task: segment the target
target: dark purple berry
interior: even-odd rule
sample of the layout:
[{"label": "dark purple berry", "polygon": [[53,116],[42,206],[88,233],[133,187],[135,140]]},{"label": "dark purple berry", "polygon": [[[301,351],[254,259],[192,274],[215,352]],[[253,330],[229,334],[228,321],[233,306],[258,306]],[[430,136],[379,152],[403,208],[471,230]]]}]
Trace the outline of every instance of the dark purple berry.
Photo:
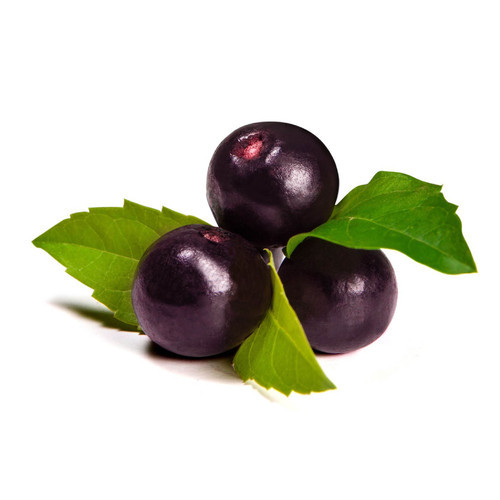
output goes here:
[{"label": "dark purple berry", "polygon": [[132,289],[132,303],[140,326],[153,342],[174,353],[192,357],[201,357],[219,354],[229,350],[240,344],[258,325],[263,318],[270,304],[272,287],[269,269],[259,250],[240,236],[221,229],[203,225],[188,225],[165,234],[147,250],[139,263]]},{"label": "dark purple berry", "polygon": [[397,299],[397,285],[394,271],[387,257],[379,250],[364,250],[352,249],[337,245],[315,238],[309,238],[299,245],[289,259],[285,259],[279,270],[279,274],[284,286],[286,294],[300,321],[311,345],[317,351],[328,353],[345,353],[364,347],[379,338],[389,325],[395,310]]},{"label": "dark purple berry", "polygon": [[215,151],[210,163],[207,180],[207,198],[212,211],[219,226],[240,234],[259,247],[270,247],[283,246],[292,235],[310,230],[326,221],[332,213],[338,193],[338,175],[335,163],[327,148],[316,136],[304,129],[291,124],[276,122],[262,122],[241,127],[225,138]]}]

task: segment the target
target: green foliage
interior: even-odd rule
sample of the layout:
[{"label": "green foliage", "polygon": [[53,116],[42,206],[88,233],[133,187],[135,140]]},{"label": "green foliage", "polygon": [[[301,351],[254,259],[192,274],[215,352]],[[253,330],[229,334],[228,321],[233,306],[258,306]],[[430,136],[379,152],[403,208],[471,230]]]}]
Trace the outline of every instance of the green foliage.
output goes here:
[{"label": "green foliage", "polygon": [[354,189],[335,207],[331,219],[309,232],[296,235],[289,240],[286,250],[288,257],[305,238],[315,237],[348,247],[368,249],[388,248],[398,250],[419,262],[444,273],[455,274],[476,272],[476,267],[470,251],[462,233],[461,222],[456,213],[457,206],[447,202],[441,192],[441,186],[427,183],[404,174],[392,172],[378,172],[369,183]]},{"label": "green foliage", "polygon": [[207,224],[193,216],[186,216],[165,208],[161,211],[153,209],[125,200],[123,207],[90,208],[88,212],[75,213],[48,230],[33,241],[34,245],[45,250],[60,263],[66,267],[69,274],[94,290],[93,296],[114,312],[116,318],[128,324],[138,325],[131,303],[131,289],[136,268],[139,261],[146,249],[163,234],[179,227],[189,224]]},{"label": "green foliage", "polygon": [[273,388],[288,396],[293,391],[304,394],[335,389],[335,385],[328,379],[320,367],[308,342],[303,329],[285,294],[281,281],[274,267],[270,251],[270,264],[273,286],[273,295],[272,304],[261,324],[244,342],[238,350],[233,362],[235,370],[244,381],[252,379],[265,388]]},{"label": "green foliage", "polygon": [[[296,235],[289,240],[286,250],[288,257],[305,238],[315,237],[352,248],[374,249],[385,248],[399,250],[417,261],[444,273],[455,274],[476,272],[476,266],[462,233],[461,222],[456,213],[457,206],[447,202],[441,192],[440,186],[423,182],[407,175],[393,172],[378,172],[368,184],[355,188],[336,206],[330,219],[310,232]],[[137,326],[137,321],[132,307],[131,290],[137,265],[147,248],[165,233],[187,224],[207,224],[201,220],[164,208],[160,211],[125,201],[123,207],[90,208],[88,212],[75,213],[47,231],[33,241],[34,245],[45,250],[67,268],[69,274],[94,290],[93,296],[114,312],[116,318],[126,323]],[[327,378],[318,363],[297,317],[289,303],[273,263],[272,256],[268,250],[273,284],[272,304],[263,321],[240,347],[234,359],[234,368],[244,381],[252,379],[265,388],[273,388],[288,396],[293,391],[304,394],[335,389],[335,385]]]}]

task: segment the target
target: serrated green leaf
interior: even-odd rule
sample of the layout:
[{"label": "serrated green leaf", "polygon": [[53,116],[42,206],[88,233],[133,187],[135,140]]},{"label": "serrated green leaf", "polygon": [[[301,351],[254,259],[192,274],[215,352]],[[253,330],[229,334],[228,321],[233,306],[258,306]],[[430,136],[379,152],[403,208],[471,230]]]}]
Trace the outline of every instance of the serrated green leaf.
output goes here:
[{"label": "serrated green leaf", "polygon": [[137,321],[132,307],[131,290],[133,279],[138,262],[147,248],[163,234],[179,227],[190,224],[207,224],[194,216],[186,216],[165,208],[160,211],[125,200],[123,207],[110,207],[90,208],[88,212],[73,213],[69,219],[65,219],[35,239],[32,244],[43,249],[67,268],[68,273],[86,285],[94,289],[93,297],[113,311],[116,318],[128,324],[137,325]]},{"label": "serrated green leaf", "polygon": [[446,201],[441,191],[441,186],[424,182],[405,174],[381,171],[377,173],[368,184],[353,189],[335,208],[330,220],[307,233],[298,234],[290,239],[287,245],[286,253],[289,257],[294,250],[305,238],[315,237],[348,247],[367,249],[377,249],[384,248],[398,250],[419,262],[444,273],[450,274],[471,273],[477,271],[472,255],[462,233],[461,221],[456,213],[457,206]]},{"label": "serrated green leaf", "polygon": [[283,286],[274,266],[271,253],[268,251],[270,258],[270,265],[273,287],[273,297],[271,306],[261,324],[243,343],[237,352],[233,362],[235,370],[244,381],[252,379],[267,389],[273,388],[288,396],[293,391],[304,394],[335,389],[335,385],[327,378],[319,365],[311,348],[301,325],[285,294]]}]

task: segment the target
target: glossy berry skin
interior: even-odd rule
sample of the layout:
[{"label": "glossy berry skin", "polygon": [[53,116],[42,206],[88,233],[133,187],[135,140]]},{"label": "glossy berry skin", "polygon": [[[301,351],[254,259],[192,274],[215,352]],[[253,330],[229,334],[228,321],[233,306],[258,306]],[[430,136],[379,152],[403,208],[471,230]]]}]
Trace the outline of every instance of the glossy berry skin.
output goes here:
[{"label": "glossy berry skin", "polygon": [[236,234],[214,227],[202,225],[188,225],[169,232],[156,241],[146,252],[139,263],[132,289],[132,303],[140,326],[153,342],[176,354],[192,357],[202,357],[220,354],[237,346],[250,334],[263,318],[270,304],[272,287],[269,269],[258,249]]},{"label": "glossy berry skin", "polygon": [[395,310],[397,299],[397,285],[394,271],[387,257],[379,250],[364,250],[352,249],[333,244],[317,238],[309,238],[299,245],[289,259],[285,259],[279,270],[279,274],[284,286],[286,294],[302,325],[313,349],[327,353],[346,353],[364,347],[379,338],[389,325]]},{"label": "glossy berry skin", "polygon": [[236,130],[223,140],[216,150],[210,162],[207,179],[207,198],[212,211],[219,226],[240,234],[259,247],[271,247],[283,246],[292,235],[310,230],[326,221],[332,213],[338,193],[338,175],[335,163],[328,149],[316,136],[304,129],[291,124],[276,122],[262,122],[244,126]]}]

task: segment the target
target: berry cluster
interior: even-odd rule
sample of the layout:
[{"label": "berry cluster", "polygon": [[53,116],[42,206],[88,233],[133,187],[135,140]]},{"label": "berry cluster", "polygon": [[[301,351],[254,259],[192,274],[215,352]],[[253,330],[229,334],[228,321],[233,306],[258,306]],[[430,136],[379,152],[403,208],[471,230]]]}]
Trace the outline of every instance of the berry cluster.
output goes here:
[{"label": "berry cluster", "polygon": [[[241,127],[224,139],[213,155],[207,175],[207,199],[219,227],[194,224],[181,227],[165,234],[146,251],[137,268],[132,290],[132,303],[139,325],[153,341],[169,351],[185,356],[200,357],[220,354],[241,344],[262,321],[270,305],[272,294],[271,278],[264,248],[276,250],[285,245],[290,237],[313,229],[328,220],[335,206],[339,183],[336,165],[326,146],[314,135],[302,128],[287,123],[263,122]],[[386,329],[394,313],[397,296],[397,287],[394,272],[386,256],[379,250],[360,250],[347,248],[314,238],[308,238],[280,265],[279,274],[290,302],[302,324],[311,346],[317,351],[329,353],[345,353],[365,346],[377,339]]]}]

